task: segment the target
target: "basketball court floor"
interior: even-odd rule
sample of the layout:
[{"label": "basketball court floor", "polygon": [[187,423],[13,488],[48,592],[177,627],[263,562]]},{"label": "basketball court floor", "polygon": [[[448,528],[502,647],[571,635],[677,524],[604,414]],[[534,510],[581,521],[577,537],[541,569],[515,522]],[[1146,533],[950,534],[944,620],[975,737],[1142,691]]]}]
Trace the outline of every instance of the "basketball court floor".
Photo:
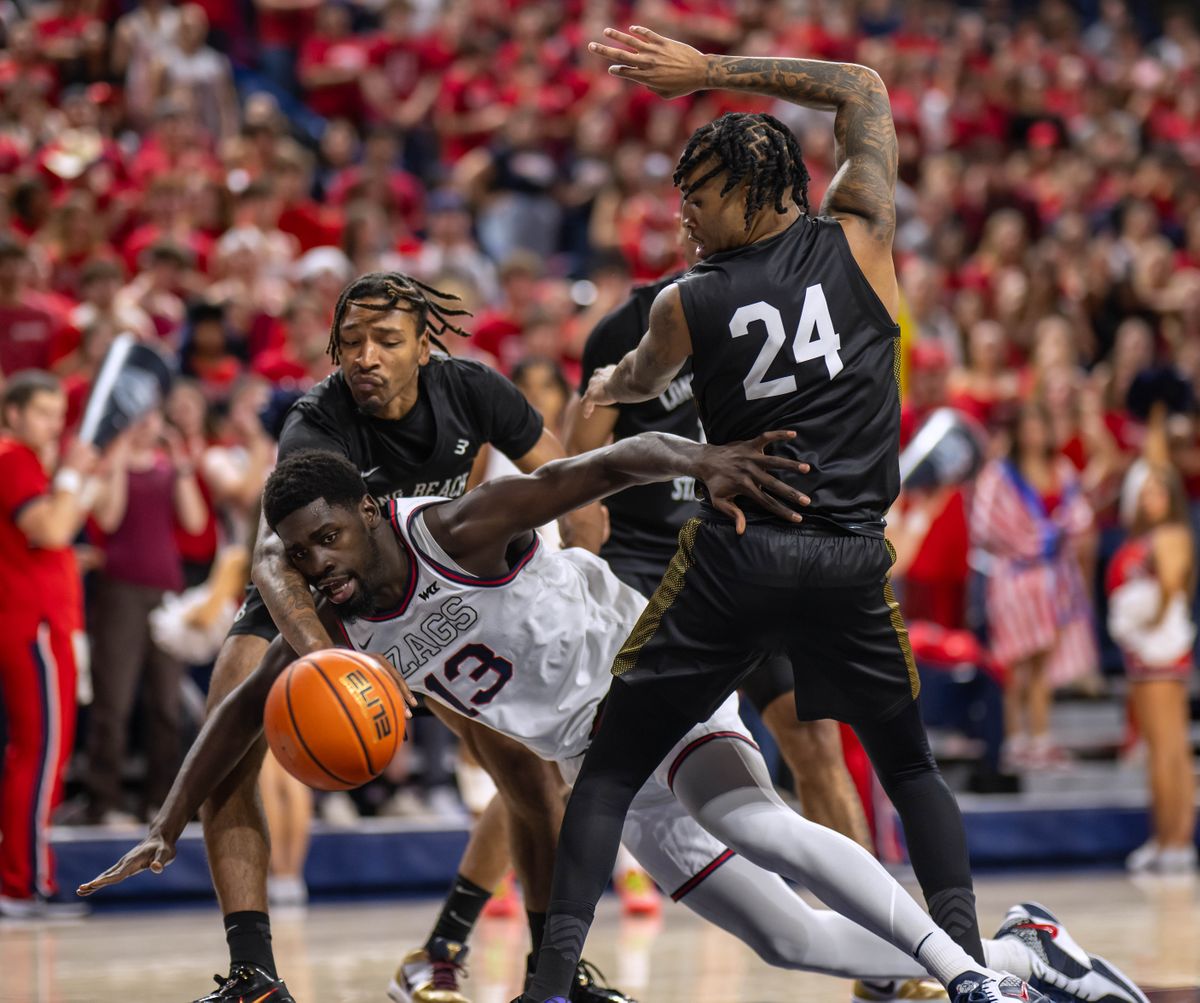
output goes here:
[{"label": "basketball court floor", "polygon": [[[0,924],[0,999],[6,1003],[185,1003],[203,993],[212,973],[226,969],[224,943],[215,906],[163,911],[102,911],[85,920],[41,925]],[[980,878],[977,888],[985,935],[995,929],[1009,904],[1031,898],[1052,908],[1090,952],[1105,955],[1151,992],[1153,1003],[1200,1003],[1200,887],[1195,879],[1133,879],[1113,873]],[[646,1003],[848,1003],[850,984],[833,978],[769,969],[735,939],[697,919],[681,906],[668,904],[660,921],[624,920],[611,896],[602,903],[586,955],[616,984]],[[433,900],[312,905],[302,911],[275,915],[275,954],[299,1003],[387,1003],[385,989],[400,953],[424,939],[437,907]],[[467,994],[474,1003],[509,1003],[519,988],[527,947],[523,920],[482,922],[473,945]]]}]

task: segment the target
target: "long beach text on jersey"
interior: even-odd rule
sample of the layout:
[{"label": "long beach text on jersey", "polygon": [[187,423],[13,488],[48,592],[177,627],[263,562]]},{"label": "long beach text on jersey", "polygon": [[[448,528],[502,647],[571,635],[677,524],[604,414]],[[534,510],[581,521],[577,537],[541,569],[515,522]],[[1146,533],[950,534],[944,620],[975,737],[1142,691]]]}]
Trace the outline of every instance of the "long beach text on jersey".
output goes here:
[{"label": "long beach text on jersey", "polygon": [[[409,493],[408,497],[424,497],[437,496],[447,498],[456,498],[465,493],[470,475],[470,470],[454,478],[420,483],[414,485],[413,490]],[[405,492],[401,489],[377,497],[381,505],[392,499],[405,497]]]}]

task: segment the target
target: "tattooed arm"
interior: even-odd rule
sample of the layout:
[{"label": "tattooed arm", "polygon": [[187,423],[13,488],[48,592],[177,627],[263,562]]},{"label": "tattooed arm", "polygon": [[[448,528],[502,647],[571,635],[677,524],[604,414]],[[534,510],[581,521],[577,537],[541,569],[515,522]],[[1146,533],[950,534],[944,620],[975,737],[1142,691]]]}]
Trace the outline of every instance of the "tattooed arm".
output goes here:
[{"label": "tattooed arm", "polygon": [[335,646],[318,613],[314,599],[306,580],[289,562],[280,539],[267,525],[261,516],[254,551],[252,579],[277,626],[290,647],[301,655]]},{"label": "tattooed arm", "polygon": [[623,49],[592,42],[589,50],[613,62],[608,72],[643,84],[664,98],[673,98],[703,89],[716,88],[756,93],[813,108],[835,111],[835,163],[837,170],[820,211],[838,217],[851,216],[866,221],[870,236],[889,247],[895,225],[894,191],[897,173],[897,142],[888,96],[883,82],[875,71],[859,65],[803,59],[706,55],[684,43],[663,37],[643,27],[633,27],[630,34],[606,28],[605,36],[630,48]]}]

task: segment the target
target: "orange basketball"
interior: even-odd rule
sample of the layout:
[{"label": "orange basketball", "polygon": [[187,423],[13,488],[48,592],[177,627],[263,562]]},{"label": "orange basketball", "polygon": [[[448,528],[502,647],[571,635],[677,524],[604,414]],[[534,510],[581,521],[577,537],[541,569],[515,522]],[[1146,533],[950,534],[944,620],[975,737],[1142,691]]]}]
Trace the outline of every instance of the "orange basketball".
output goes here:
[{"label": "orange basketball", "polygon": [[391,675],[368,656],[344,649],[325,649],[297,659],[276,679],[267,698],[264,715],[265,733],[272,752],[289,773],[309,786],[324,790],[343,790],[358,787],[378,775],[392,759],[405,732],[404,701]]}]

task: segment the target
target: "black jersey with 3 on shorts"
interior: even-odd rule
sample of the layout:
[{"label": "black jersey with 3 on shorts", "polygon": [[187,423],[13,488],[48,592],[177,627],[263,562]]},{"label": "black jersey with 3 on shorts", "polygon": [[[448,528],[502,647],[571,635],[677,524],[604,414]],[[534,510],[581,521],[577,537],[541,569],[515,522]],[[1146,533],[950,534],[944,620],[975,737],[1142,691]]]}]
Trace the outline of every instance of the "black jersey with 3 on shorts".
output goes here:
[{"label": "black jersey with 3 on shorts", "polygon": [[[285,420],[279,443],[280,458],[301,449],[327,449],[345,456],[358,467],[371,493],[378,499],[431,495],[454,498],[465,492],[475,458],[484,444],[491,444],[513,460],[532,450],[542,434],[543,422],[516,387],[503,376],[477,362],[436,354],[420,369],[418,401],[410,412],[396,421],[372,417],[358,409],[340,371],[318,384],[293,405]],[[257,590],[251,585],[230,634],[253,634],[270,640],[278,633]]]},{"label": "black jersey with 3 on shorts", "polygon": [[749,527],[739,538],[729,520],[707,507],[681,531],[678,552],[613,668],[620,679],[703,721],[748,673],[774,654],[785,653],[793,667],[798,715],[803,719],[878,720],[899,712],[916,698],[919,685],[904,625],[887,576],[894,557],[883,536],[884,516],[898,492],[899,393],[897,371],[899,331],[856,264],[839,222],[802,215],[789,229],[771,238],[705,259],[677,281],[693,347],[693,388],[708,439],[715,444],[750,438],[770,429],[795,429],[796,439],[777,450],[812,463],[812,472],[794,480],[813,499],[799,527],[748,507]]}]

